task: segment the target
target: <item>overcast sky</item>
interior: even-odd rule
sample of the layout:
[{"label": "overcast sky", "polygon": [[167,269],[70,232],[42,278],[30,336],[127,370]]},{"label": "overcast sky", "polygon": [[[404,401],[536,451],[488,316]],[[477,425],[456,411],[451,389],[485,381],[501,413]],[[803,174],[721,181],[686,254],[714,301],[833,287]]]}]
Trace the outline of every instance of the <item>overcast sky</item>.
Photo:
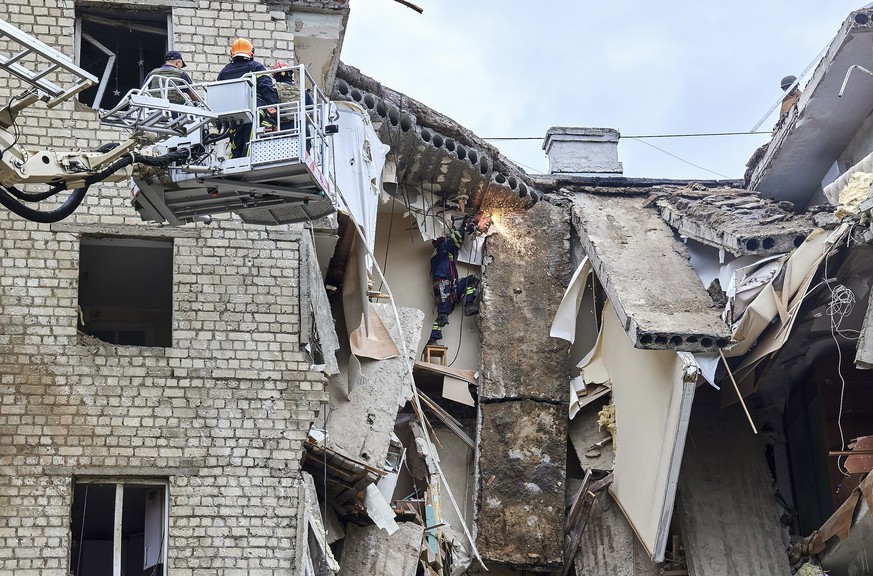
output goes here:
[{"label": "overcast sky", "polygon": [[[673,0],[549,0],[529,3],[518,0],[411,0],[425,10],[421,15],[393,0],[353,0],[341,59],[389,87],[420,101],[466,126],[481,137],[534,137],[538,140],[492,142],[508,157],[533,173],[549,170],[541,140],[550,126],[584,126],[617,128],[623,135],[618,151],[626,176],[682,179],[741,178],[749,155],[769,137],[762,135],[634,140],[623,136],[749,131],[781,97],[780,78],[789,74],[800,76],[832,39],[849,13],[866,3],[846,0],[732,0],[728,2]],[[776,120],[775,111],[759,130],[770,130]],[[663,149],[686,163],[650,146]]]}]

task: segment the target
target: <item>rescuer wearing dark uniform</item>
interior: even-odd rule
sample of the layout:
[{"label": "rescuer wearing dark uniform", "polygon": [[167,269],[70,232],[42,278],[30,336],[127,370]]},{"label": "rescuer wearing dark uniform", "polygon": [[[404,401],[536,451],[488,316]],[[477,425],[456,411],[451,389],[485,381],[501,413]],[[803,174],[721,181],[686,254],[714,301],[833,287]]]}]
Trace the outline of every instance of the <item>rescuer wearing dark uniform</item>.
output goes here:
[{"label": "rescuer wearing dark uniform", "polygon": [[[246,38],[237,38],[232,44],[230,53],[232,60],[222,70],[216,79],[220,81],[240,78],[249,73],[266,71],[267,69],[264,65],[253,58],[254,50],[252,43]],[[248,123],[237,127],[231,131],[231,158],[238,158],[247,155],[248,142],[251,138],[252,124]],[[277,91],[269,75],[265,74],[257,78],[256,85],[258,106],[275,105],[278,101]],[[263,125],[275,124],[275,120],[267,115],[262,114],[258,121]]]},{"label": "rescuer wearing dark uniform", "polygon": [[430,261],[430,269],[433,286],[433,294],[437,312],[437,316],[433,324],[428,344],[433,344],[442,338],[441,328],[448,324],[448,317],[454,309],[456,302],[464,300],[464,316],[471,316],[479,313],[478,298],[479,278],[473,274],[459,279],[456,265],[459,251],[466,233],[475,230],[475,225],[466,217],[459,231],[452,225],[449,234],[438,238],[432,241],[434,248]]}]

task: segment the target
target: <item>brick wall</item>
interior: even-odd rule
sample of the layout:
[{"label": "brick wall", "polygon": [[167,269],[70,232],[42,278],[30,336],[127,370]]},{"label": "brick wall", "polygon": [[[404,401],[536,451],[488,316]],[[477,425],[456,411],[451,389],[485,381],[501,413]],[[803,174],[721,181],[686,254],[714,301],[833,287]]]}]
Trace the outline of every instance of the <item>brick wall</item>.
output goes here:
[{"label": "brick wall", "polygon": [[[94,186],[77,214],[59,225],[35,225],[0,209],[0,574],[64,576],[68,574],[73,477],[82,476],[169,478],[169,567],[173,575],[220,574],[288,574],[293,562],[301,443],[324,395],[324,377],[311,371],[299,345],[298,230],[247,227],[229,218],[219,218],[209,226],[169,228],[142,223],[130,207],[127,185]],[[173,344],[170,348],[113,347],[76,331],[79,239],[91,233],[173,239]],[[292,59],[293,41],[282,14],[271,13],[263,4],[173,0],[174,46],[183,52],[194,80],[212,79],[225,63],[230,40],[240,34],[252,38],[260,60]],[[125,135],[98,127],[93,110],[76,102],[66,102],[50,113],[39,104],[25,115],[22,141],[29,146],[94,148]],[[69,0],[9,0],[0,7],[0,16],[67,54],[74,54],[74,3]],[[13,82],[0,88],[0,105],[19,90]]]}]

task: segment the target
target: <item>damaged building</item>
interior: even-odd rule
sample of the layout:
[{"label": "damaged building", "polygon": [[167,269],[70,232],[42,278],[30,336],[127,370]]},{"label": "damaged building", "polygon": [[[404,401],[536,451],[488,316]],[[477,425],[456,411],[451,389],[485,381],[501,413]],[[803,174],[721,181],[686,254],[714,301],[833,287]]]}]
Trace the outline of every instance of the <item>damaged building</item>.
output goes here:
[{"label": "damaged building", "polygon": [[[24,114],[29,146],[96,149],[119,136],[96,119],[138,86],[167,49],[180,50],[200,79],[215,78],[234,37],[250,36],[262,61],[302,63],[330,100],[330,192],[287,209],[247,207],[178,227],[145,222],[131,209],[127,183],[97,186],[73,215],[61,222],[32,222],[0,210],[0,573],[51,575],[351,574],[434,575],[542,573],[568,575],[866,574],[873,495],[873,422],[868,405],[873,359],[873,302],[870,298],[873,78],[873,11],[852,12],[749,171],[749,181],[687,181],[623,177],[616,129],[554,127],[544,137],[549,174],[529,175],[469,129],[339,60],[349,8],[344,0],[246,4],[247,23],[228,22],[236,5],[76,3],[73,10],[50,0],[44,14],[26,2],[6,2],[1,19],[76,59],[100,82],[43,114]],[[22,89],[15,79],[0,89],[4,105]],[[58,22],[52,33],[40,21],[48,14]]]}]

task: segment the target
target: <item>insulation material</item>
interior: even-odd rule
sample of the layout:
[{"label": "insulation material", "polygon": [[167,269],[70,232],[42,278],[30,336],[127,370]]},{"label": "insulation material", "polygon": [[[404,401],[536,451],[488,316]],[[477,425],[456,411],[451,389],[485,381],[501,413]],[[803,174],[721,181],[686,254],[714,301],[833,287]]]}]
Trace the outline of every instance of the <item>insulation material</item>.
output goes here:
[{"label": "insulation material", "polygon": [[611,304],[607,301],[603,314],[602,336],[599,342],[603,364],[610,377],[616,411],[616,443],[614,481],[609,489],[653,561],[663,561],[667,543],[687,430],[699,369],[690,354],[681,352],[635,349],[628,339]]},{"label": "insulation material", "polygon": [[778,275],[770,281],[750,304],[734,330],[733,339],[738,343],[726,351],[725,355],[731,357],[743,355],[753,347],[760,336],[773,320],[778,318],[778,326],[772,328],[782,335],[777,343],[777,350],[788,336],[791,318],[805,295],[818,268],[828,251],[844,237],[848,230],[848,224],[844,224],[832,232],[817,229],[810,233],[805,242],[791,254]]},{"label": "insulation material", "polygon": [[824,187],[823,191],[825,196],[832,205],[836,205],[841,202],[842,191],[849,183],[853,176],[857,173],[869,173],[873,172],[873,153],[871,153],[850,168],[833,182]]},{"label": "insulation material", "polygon": [[839,219],[849,216],[857,215],[860,211],[860,204],[870,196],[870,189],[873,182],[873,173],[865,172],[857,172],[851,176],[846,186],[839,194],[839,203],[835,211],[835,215]]},{"label": "insulation material", "polygon": [[332,139],[332,149],[335,171],[335,182],[342,194],[338,201],[340,210],[351,214],[353,218],[361,227],[369,249],[373,250],[375,242],[377,209],[382,186],[382,177],[385,158],[390,148],[379,140],[366,111],[358,105],[350,102],[335,102],[339,113],[339,131]]},{"label": "insulation material", "polygon": [[550,336],[564,339],[571,343],[575,342],[575,335],[578,312],[585,292],[588,277],[592,268],[590,261],[586,255],[575,271],[565,292],[554,319],[550,331]]}]

